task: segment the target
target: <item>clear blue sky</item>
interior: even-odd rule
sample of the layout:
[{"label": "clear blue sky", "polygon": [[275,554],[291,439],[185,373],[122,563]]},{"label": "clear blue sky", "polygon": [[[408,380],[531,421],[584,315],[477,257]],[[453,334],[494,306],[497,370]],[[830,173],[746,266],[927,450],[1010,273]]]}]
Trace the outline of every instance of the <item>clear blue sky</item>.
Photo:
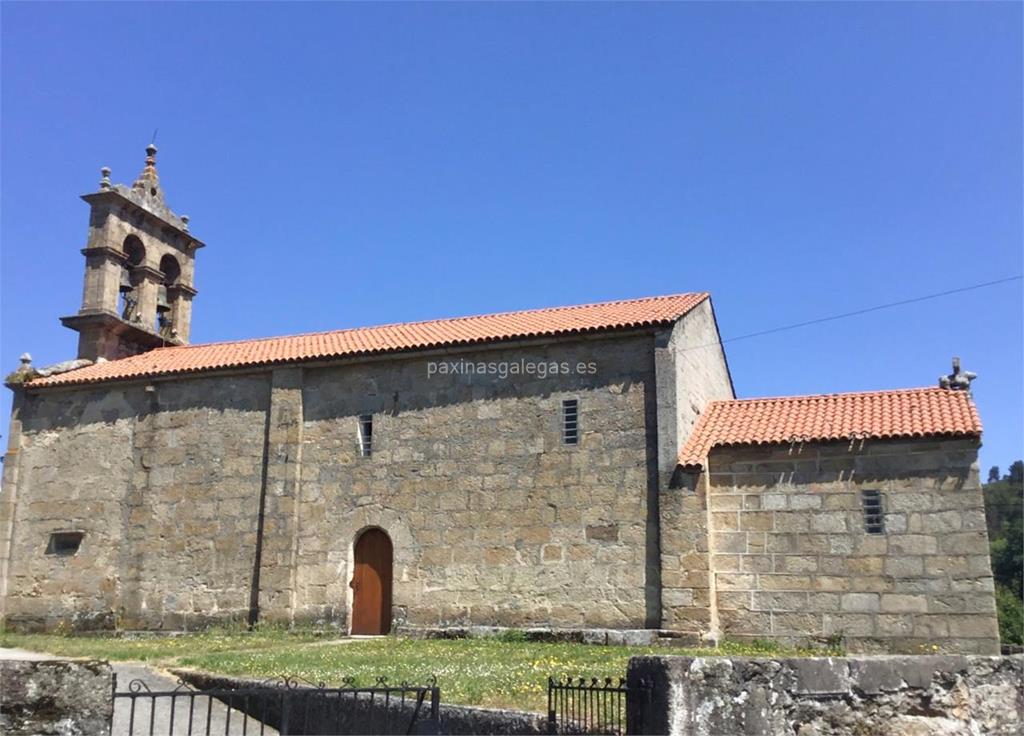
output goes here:
[{"label": "clear blue sky", "polygon": [[[12,370],[25,350],[41,365],[73,356],[76,336],[56,321],[79,307],[88,209],[76,196],[96,188],[101,165],[112,166],[114,181],[131,182],[143,164],[143,148],[158,127],[158,167],[170,204],[210,246],[199,252],[193,338],[199,342],[698,290],[712,291],[724,338],[1022,272],[1022,12],[1018,3],[614,4],[4,4],[2,10],[2,370]],[[983,470],[1022,456],[1022,289],[1018,281],[961,295],[727,345],[736,390],[743,397],[933,385],[955,354],[980,375],[974,389],[986,427]]]}]

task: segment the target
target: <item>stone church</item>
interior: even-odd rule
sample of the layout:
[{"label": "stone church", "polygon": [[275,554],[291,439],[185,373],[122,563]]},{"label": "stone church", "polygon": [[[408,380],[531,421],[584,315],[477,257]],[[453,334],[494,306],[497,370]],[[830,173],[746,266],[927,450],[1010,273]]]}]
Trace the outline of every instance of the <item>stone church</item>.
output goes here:
[{"label": "stone church", "polygon": [[842,638],[852,650],[996,652],[998,645],[993,586],[977,461],[982,429],[965,374],[957,369],[938,386],[860,393],[736,400],[709,294],[696,293],[192,346],[189,341],[197,253],[204,245],[165,202],[151,145],[143,170],[132,186],[113,184],[106,168],[97,191],[82,196],[90,208],[82,308],[61,322],[78,333],[77,361],[36,369],[27,355],[6,381],[14,396],[0,501],[0,615],[5,626],[23,630],[192,630],[223,621],[329,627],[356,634],[455,635],[491,627],[550,628],[590,642],[773,638],[791,643]]}]

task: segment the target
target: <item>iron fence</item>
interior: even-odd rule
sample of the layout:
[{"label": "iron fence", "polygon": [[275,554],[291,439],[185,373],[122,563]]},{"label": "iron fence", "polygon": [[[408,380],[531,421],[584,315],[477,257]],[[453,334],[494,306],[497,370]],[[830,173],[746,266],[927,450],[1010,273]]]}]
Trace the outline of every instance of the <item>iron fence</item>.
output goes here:
[{"label": "iron fence", "polygon": [[629,686],[624,678],[560,678],[548,678],[548,734],[597,734],[619,736],[643,733],[642,715],[647,701],[650,696],[650,688],[642,683],[638,686]]},{"label": "iron fence", "polygon": [[407,682],[391,685],[381,676],[373,687],[359,687],[348,677],[341,687],[328,687],[322,683],[303,684],[290,677],[256,684],[251,687],[196,689],[180,681],[176,690],[153,691],[141,680],[133,680],[125,692],[115,692],[111,736],[287,736],[313,734],[371,734],[378,735],[439,733],[439,690],[433,677],[426,685],[413,685]]}]

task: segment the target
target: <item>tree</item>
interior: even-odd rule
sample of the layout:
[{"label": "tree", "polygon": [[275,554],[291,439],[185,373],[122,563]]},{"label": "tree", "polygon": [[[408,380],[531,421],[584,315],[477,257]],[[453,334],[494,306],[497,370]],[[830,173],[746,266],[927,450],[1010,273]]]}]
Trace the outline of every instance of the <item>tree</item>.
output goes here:
[{"label": "tree", "polygon": [[992,466],[989,471],[988,476],[987,483],[991,483],[996,482],[1000,480],[1000,471],[998,466]]},{"label": "tree", "polygon": [[1001,641],[1005,644],[1024,644],[1024,605],[1019,597],[1006,587],[999,585],[996,589],[997,614]]},{"label": "tree", "polygon": [[1009,473],[1006,478],[1011,484],[1019,486],[1024,482],[1024,461],[1018,460],[1011,464],[1009,471]]},{"label": "tree", "polygon": [[997,605],[1001,636],[1004,643],[1024,643],[1024,579],[1024,491],[1024,462],[1018,460],[1010,465],[1008,473],[1000,479],[996,466],[989,472],[989,482],[983,485],[986,519],[990,543],[991,565],[996,585]]}]

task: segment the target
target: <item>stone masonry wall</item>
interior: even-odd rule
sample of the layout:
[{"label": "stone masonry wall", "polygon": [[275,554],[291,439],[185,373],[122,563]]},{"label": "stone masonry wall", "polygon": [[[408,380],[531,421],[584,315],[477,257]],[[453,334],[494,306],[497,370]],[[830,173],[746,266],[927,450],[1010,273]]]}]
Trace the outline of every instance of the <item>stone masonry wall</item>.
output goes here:
[{"label": "stone masonry wall", "polygon": [[[4,487],[4,494],[17,493],[16,501],[3,507],[5,514],[13,514],[4,613],[6,624],[25,629],[56,628],[190,628],[223,618],[244,618],[249,608],[269,390],[266,376],[193,379],[153,384],[152,392],[139,385],[39,393],[25,396],[21,414],[21,448],[13,457],[17,465],[17,488]],[[46,552],[51,532],[79,531],[84,534],[78,553],[67,557]]]},{"label": "stone masonry wall", "polygon": [[[118,602],[124,497],[132,481],[132,441],[134,406],[142,397],[123,390],[106,391],[82,391],[45,398],[25,397],[21,408],[21,446],[19,452],[7,454],[4,471],[17,476],[17,485],[5,485],[2,492],[6,499],[17,493],[16,503],[4,506],[12,530],[4,604],[6,623],[26,628],[48,628],[61,624],[77,629],[113,627]],[[51,532],[80,531],[85,533],[79,555],[65,557],[46,553]]]},{"label": "stone masonry wall", "polygon": [[710,297],[680,320],[673,329],[671,349],[674,354],[676,390],[676,436],[672,451],[673,469],[679,452],[689,437],[698,418],[710,401],[731,399],[735,397],[711,302]]},{"label": "stone masonry wall", "polygon": [[662,628],[687,635],[691,643],[696,644],[709,637],[713,639],[717,631],[717,622],[712,604],[714,593],[708,539],[707,483],[704,475],[683,477],[681,482],[662,489],[660,498],[662,581]]},{"label": "stone masonry wall", "polygon": [[[735,638],[769,637],[797,642],[810,637],[842,637],[853,651],[998,653],[997,625],[983,504],[976,463],[976,440],[874,441],[859,443],[826,443],[766,448],[747,447],[713,450],[707,474],[710,504],[712,563],[720,634]],[[881,534],[866,534],[860,491],[873,488],[882,491],[885,531]]]},{"label": "stone masonry wall", "polygon": [[662,333],[655,349],[658,395],[659,470],[657,503],[659,528],[660,606],[660,627],[686,634],[695,643],[715,629],[711,604],[713,579],[710,574],[707,532],[707,506],[701,478],[682,479],[690,485],[685,491],[675,486],[679,450],[687,440],[697,419],[709,401],[735,398],[711,303],[710,298],[677,323],[670,333]]},{"label": "stone masonry wall", "polygon": [[[295,619],[347,622],[354,541],[360,531],[372,525],[384,529],[393,540],[395,559],[393,604],[397,623],[424,626],[480,624],[644,627],[646,618],[645,582],[648,576],[647,487],[654,435],[647,398],[653,379],[651,336],[595,340],[304,370],[301,499],[296,521],[298,573]],[[571,375],[428,375],[430,360],[569,365]],[[561,403],[566,397],[579,399],[580,442],[575,446],[562,443]],[[373,414],[373,452],[369,458],[358,455],[357,416]]]},{"label": "stone masonry wall", "polygon": [[650,686],[651,699],[639,702],[634,716],[642,725],[641,733],[679,736],[792,736],[808,734],[819,736],[887,736],[891,734],[933,736],[1016,735],[1024,728],[1024,697],[1020,685],[1024,676],[1024,655],[1008,657],[982,656],[897,656],[785,659],[661,657],[635,657],[630,660],[627,676],[629,686]]},{"label": "stone masonry wall", "polygon": [[134,483],[128,496],[129,524],[125,532],[129,547],[121,568],[128,573],[122,593],[125,628],[158,628],[181,629],[206,626],[214,620],[244,620],[250,607],[258,521],[257,501],[263,481],[263,465],[269,392],[266,375],[198,379],[157,385],[157,407],[137,422],[134,446]]},{"label": "stone masonry wall", "polygon": [[[394,615],[405,626],[485,625],[638,628],[659,624],[657,515],[649,502],[658,459],[652,333],[634,333],[358,363],[279,368],[255,374],[181,378],[143,383],[18,393],[20,411],[5,472],[13,480],[0,497],[0,557],[7,572],[2,614],[7,625],[22,629],[72,628],[189,629],[258,614],[264,620],[348,626],[354,539],[367,526],[381,526],[391,537],[395,548]],[[428,361],[547,365],[549,373],[428,375]],[[580,400],[580,443],[574,447],[562,443],[561,400],[570,397]],[[57,531],[82,531],[83,542],[74,556],[47,554],[48,536]],[[357,451],[357,416],[374,415],[373,454],[362,458]]]}]

